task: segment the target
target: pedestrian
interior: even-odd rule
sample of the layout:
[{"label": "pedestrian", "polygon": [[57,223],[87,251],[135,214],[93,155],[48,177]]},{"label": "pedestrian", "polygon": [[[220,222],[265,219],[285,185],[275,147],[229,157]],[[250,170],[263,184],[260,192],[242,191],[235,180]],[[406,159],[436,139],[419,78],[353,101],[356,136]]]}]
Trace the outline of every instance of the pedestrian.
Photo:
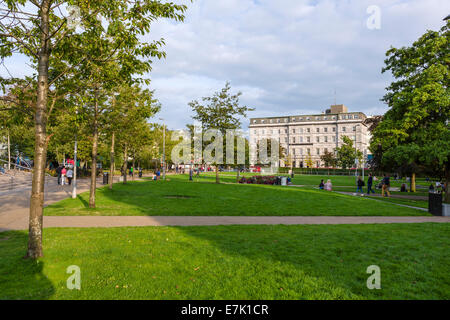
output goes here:
[{"label": "pedestrian", "polygon": [[357,182],[357,192],[356,190],[357,194],[359,191],[362,195],[364,193],[363,188],[363,187],[365,184],[365,183],[359,175]]},{"label": "pedestrian", "polygon": [[65,167],[63,166],[61,170],[61,185],[65,185],[65,178],[67,171]]},{"label": "pedestrian", "polygon": [[322,179],[319,185],[319,189],[322,190],[324,189],[324,180]]},{"label": "pedestrian", "polygon": [[160,175],[161,173],[159,169],[158,169],[156,173],[157,180],[160,180]]},{"label": "pedestrian", "polygon": [[130,177],[134,176],[133,175],[133,167],[130,167],[129,172]]},{"label": "pedestrian", "polygon": [[327,182],[324,187],[326,191],[332,191],[332,184],[330,179],[328,179]]},{"label": "pedestrian", "polygon": [[68,168],[66,175],[67,174],[68,183],[70,186],[73,178],[73,173],[74,173],[72,169],[69,166],[69,170]]},{"label": "pedestrian", "polygon": [[58,185],[61,185],[61,171],[62,169],[60,165],[56,168],[56,170],[55,171],[57,175],[57,181]]},{"label": "pedestrian", "polygon": [[399,191],[403,192],[407,192],[407,187],[405,183],[404,182],[401,186],[401,190]]},{"label": "pedestrian", "polygon": [[389,193],[390,183],[390,179],[388,175],[386,173],[382,181],[382,196],[384,197],[386,193],[387,198],[388,197],[390,197],[390,191]]},{"label": "pedestrian", "polygon": [[371,195],[370,194],[371,191],[374,195],[375,193],[375,192],[372,188],[373,182],[373,178],[372,174],[369,174],[368,182],[367,187],[367,194]]}]

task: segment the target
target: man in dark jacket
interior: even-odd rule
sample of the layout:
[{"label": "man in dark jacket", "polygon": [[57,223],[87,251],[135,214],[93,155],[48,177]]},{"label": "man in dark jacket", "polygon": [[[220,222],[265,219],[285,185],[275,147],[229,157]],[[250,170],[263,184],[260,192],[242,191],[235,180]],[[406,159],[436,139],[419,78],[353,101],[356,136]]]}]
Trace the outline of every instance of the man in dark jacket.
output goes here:
[{"label": "man in dark jacket", "polygon": [[61,173],[62,167],[60,166],[58,166],[55,171],[57,173],[57,177],[58,185],[61,185]]},{"label": "man in dark jacket", "polygon": [[363,190],[363,188],[362,188],[364,185],[365,184],[361,177],[358,177],[357,186],[357,192],[356,190],[357,194],[359,191],[362,195],[364,193]]},{"label": "man in dark jacket", "polygon": [[373,192],[371,193],[375,194],[374,190],[372,188],[373,182],[373,178],[372,174],[369,174],[368,182],[367,187],[367,192],[370,196],[370,192]]}]

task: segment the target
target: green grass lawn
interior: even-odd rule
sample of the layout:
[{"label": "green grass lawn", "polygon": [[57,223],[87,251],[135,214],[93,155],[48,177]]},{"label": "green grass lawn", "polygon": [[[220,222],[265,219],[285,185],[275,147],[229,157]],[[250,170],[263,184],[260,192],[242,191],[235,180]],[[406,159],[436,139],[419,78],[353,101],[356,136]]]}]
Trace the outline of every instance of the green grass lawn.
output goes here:
[{"label": "green grass lawn", "polygon": [[[44,229],[44,257],[35,262],[23,259],[26,250],[27,232],[8,232],[0,234],[0,299],[450,299],[450,224],[391,224],[386,225],[292,226],[229,226],[207,227],[165,227],[86,229]],[[381,290],[370,290],[366,287],[367,269],[371,264],[381,267]],[[65,286],[68,276],[66,268],[75,264],[81,268],[81,290],[70,290]]]},{"label": "green grass lawn", "polygon": [[341,194],[327,192],[310,188],[303,188],[261,185],[244,185],[236,184],[234,176],[222,176],[222,184],[214,184],[212,176],[205,176],[198,178],[193,182],[189,182],[187,175],[169,176],[170,181],[147,181],[130,183],[126,185],[120,184],[115,184],[113,190],[102,188],[97,191],[97,209],[88,209],[88,193],[80,194],[77,199],[67,199],[45,208],[44,215],[119,215],[123,216],[140,215],[163,216],[313,216],[422,216],[427,212],[396,206],[389,203],[381,203],[374,206],[373,201]]}]

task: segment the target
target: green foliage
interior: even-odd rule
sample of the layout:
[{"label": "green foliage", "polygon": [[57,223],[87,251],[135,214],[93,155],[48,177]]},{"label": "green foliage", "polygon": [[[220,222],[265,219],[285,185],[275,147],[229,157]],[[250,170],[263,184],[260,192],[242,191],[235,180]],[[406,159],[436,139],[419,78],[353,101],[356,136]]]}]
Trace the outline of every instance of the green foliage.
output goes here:
[{"label": "green foliage", "polygon": [[338,163],[337,159],[333,152],[326,151],[321,157],[321,159],[324,163],[326,168],[327,167],[336,167]]},{"label": "green foliage", "polygon": [[449,21],[445,26],[439,31],[429,31],[422,36],[409,47],[392,48],[386,53],[387,57],[383,72],[390,71],[396,79],[388,88],[383,100],[390,108],[385,115],[383,120],[373,132],[373,139],[371,145],[371,150],[381,151],[383,164],[411,173],[415,172],[422,166],[433,168],[439,168],[442,176],[446,176],[447,182],[450,178],[450,89],[448,85],[450,81],[450,43]]},{"label": "green foliage", "polygon": [[355,159],[362,160],[363,155],[361,151],[355,149],[353,145],[353,141],[347,136],[342,136],[343,143],[341,147],[336,148],[336,156],[337,164],[344,169],[350,168],[354,166],[355,164]]}]

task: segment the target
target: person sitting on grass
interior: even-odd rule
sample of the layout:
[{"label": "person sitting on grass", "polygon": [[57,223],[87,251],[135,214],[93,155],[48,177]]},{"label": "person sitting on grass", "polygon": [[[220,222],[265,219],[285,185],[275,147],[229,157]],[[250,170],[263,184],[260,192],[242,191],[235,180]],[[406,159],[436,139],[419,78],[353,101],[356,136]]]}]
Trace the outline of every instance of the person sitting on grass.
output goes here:
[{"label": "person sitting on grass", "polygon": [[319,185],[319,189],[322,190],[324,189],[324,180],[322,179]]},{"label": "person sitting on grass", "polygon": [[325,187],[324,185],[326,191],[332,191],[332,184],[330,179],[328,179],[326,185],[325,183]]},{"label": "person sitting on grass", "polygon": [[401,186],[401,190],[399,191],[403,192],[407,192],[407,188],[405,183],[404,182]]}]

